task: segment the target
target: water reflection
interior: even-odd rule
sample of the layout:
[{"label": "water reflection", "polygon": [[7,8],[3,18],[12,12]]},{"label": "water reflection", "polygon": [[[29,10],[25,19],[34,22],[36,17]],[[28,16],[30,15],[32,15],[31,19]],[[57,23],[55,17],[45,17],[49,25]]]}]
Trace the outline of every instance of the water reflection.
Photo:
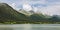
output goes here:
[{"label": "water reflection", "polygon": [[60,30],[60,24],[16,24],[14,25],[0,25],[0,30]]}]

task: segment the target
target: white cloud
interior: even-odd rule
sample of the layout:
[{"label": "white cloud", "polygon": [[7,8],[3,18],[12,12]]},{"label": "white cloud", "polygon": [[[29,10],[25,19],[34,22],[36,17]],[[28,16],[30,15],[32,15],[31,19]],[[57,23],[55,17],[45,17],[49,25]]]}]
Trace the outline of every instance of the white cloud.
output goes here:
[{"label": "white cloud", "polygon": [[[17,7],[23,4],[23,9],[27,9],[25,10],[30,11],[32,9],[31,5],[40,4],[46,5],[48,7],[39,6],[39,8],[34,7],[34,11],[37,12],[35,11],[39,12],[39,9],[41,13],[42,12],[44,14],[52,15],[55,14],[60,15],[60,0],[9,0],[11,1],[7,0],[0,0],[0,2],[4,2],[7,3],[15,9],[20,9],[18,8]],[[26,3],[27,3],[27,4],[26,5]]]},{"label": "white cloud", "polygon": [[41,8],[40,7],[40,11],[44,14],[51,15],[60,15],[60,5],[52,5],[54,6],[49,6]]},{"label": "white cloud", "polygon": [[14,9],[18,10],[20,9],[16,7],[16,3],[11,3],[13,4],[8,4]]},{"label": "white cloud", "polygon": [[38,0],[34,1],[32,0],[27,3],[34,4],[38,4],[36,3],[41,4],[46,4],[48,2],[45,0]]},{"label": "white cloud", "polygon": [[10,4],[11,6],[15,9],[16,4],[14,3]]},{"label": "white cloud", "polygon": [[27,4],[29,3],[24,3],[26,4],[23,4],[23,9],[27,11],[33,10],[32,9],[31,5]]}]

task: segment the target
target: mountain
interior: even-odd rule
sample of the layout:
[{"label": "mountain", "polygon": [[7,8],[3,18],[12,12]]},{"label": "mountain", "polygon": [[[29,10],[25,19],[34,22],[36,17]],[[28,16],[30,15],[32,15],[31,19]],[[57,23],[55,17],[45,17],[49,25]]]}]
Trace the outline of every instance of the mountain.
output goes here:
[{"label": "mountain", "polygon": [[33,14],[34,13],[32,13],[28,11],[23,10],[25,9],[21,9],[17,12],[19,12],[26,15],[27,16],[29,16]]},{"label": "mountain", "polygon": [[10,6],[8,4],[4,3],[0,3],[0,23],[10,22],[15,21],[23,21],[27,20],[27,17],[23,14],[18,12]]},{"label": "mountain", "polygon": [[[20,23],[18,24],[25,23],[33,23],[34,21],[34,23],[38,21],[39,21],[39,22],[43,20],[44,22],[45,20],[45,16],[42,14],[36,14],[32,12],[34,11],[29,11],[29,12],[22,9],[21,9],[18,11],[17,11],[7,4],[5,3],[0,3],[0,23],[7,23],[7,22],[11,24],[12,23]],[[33,14],[32,15],[32,13],[33,13]]]},{"label": "mountain", "polygon": [[38,24],[42,23],[40,24],[45,23],[49,23],[47,24],[52,23],[59,23],[60,25],[59,21],[60,23],[60,16],[56,15],[52,16],[44,15],[41,13],[35,13],[32,11],[26,11],[22,9],[21,9],[18,11],[17,11],[7,4],[5,3],[0,3],[0,23],[7,24],[13,24],[11,23],[15,24],[13,23],[19,24],[23,24],[28,23],[35,24],[36,22],[36,24],[40,23]]}]

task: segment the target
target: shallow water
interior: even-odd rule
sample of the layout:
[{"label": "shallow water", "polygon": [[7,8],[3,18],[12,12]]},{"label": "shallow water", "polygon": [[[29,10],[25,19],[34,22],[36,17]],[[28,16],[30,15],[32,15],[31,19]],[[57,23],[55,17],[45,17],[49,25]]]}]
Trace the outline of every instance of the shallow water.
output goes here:
[{"label": "shallow water", "polygon": [[0,25],[0,30],[60,30],[60,24],[13,24],[11,25]]}]

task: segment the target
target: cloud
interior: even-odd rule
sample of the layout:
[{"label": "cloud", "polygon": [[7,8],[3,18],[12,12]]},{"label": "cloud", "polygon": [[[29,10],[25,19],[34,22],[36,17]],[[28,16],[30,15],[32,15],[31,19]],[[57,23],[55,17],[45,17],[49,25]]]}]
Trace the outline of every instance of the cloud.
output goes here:
[{"label": "cloud", "polygon": [[38,8],[37,7],[33,7],[33,11],[36,12],[38,11]]},{"label": "cloud", "polygon": [[48,0],[47,3],[47,5],[57,5],[55,4],[59,5],[60,4],[60,0]]},{"label": "cloud", "polygon": [[11,5],[14,9],[16,5],[17,4],[13,3]]},{"label": "cloud", "polygon": [[15,5],[16,7],[16,4],[14,3],[10,4],[9,4],[12,8],[16,9]]},{"label": "cloud", "polygon": [[[23,9],[27,9],[27,11],[30,11],[32,9],[32,7],[34,7],[33,9],[34,9],[35,12],[37,11],[37,12],[42,12],[43,14],[53,15],[54,14],[60,15],[60,0],[0,0],[0,2],[8,3],[10,6],[12,6],[14,9],[19,9],[23,7]],[[31,7],[31,6],[33,6]],[[26,3],[27,3],[27,4]],[[22,5],[23,5],[23,6]],[[21,6],[22,6],[22,7]],[[38,8],[37,8],[38,7]]]},{"label": "cloud", "polygon": [[24,4],[23,5],[23,9],[27,11],[33,10],[32,9],[31,5],[30,5],[26,3]]},{"label": "cloud", "polygon": [[40,10],[43,14],[52,15],[60,15],[60,5],[55,5],[51,6],[45,7],[40,8]]},{"label": "cloud", "polygon": [[38,4],[45,4],[46,1],[44,0],[1,0],[2,2],[7,3],[11,5],[13,3],[17,4],[16,7],[20,7],[18,6],[25,4],[23,3],[27,3],[31,5]]},{"label": "cloud", "polygon": [[32,0],[29,2],[27,3],[34,4],[46,4],[46,0],[34,0],[36,1]]}]

